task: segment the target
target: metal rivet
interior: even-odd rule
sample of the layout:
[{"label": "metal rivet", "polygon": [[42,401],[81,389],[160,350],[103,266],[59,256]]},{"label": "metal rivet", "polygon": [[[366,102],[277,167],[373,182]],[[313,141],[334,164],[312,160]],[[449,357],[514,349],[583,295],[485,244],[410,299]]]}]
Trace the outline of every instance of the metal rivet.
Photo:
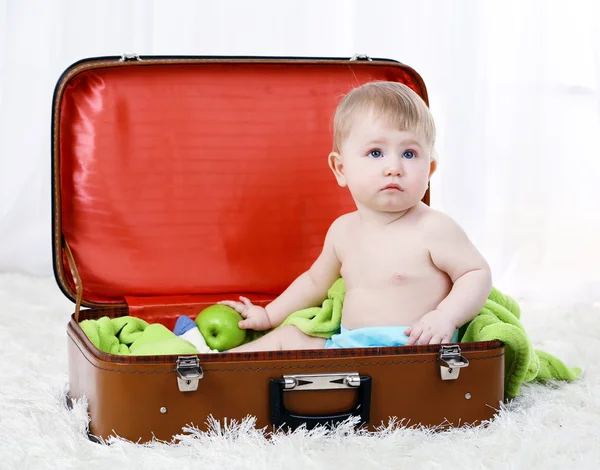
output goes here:
[{"label": "metal rivet", "polygon": [[167,413],[167,408],[163,406],[163,407],[160,408],[160,412],[163,414]]},{"label": "metal rivet", "polygon": [[465,397],[467,400],[471,399],[471,395],[470,393],[466,393],[465,396]]}]

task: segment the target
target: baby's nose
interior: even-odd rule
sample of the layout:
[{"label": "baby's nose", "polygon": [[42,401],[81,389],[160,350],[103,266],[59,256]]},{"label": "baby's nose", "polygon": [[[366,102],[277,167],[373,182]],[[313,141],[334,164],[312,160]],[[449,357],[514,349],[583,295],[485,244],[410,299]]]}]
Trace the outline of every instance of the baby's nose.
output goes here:
[{"label": "baby's nose", "polygon": [[385,174],[385,176],[401,176],[403,173],[402,166],[399,162],[395,161],[393,161],[386,166],[384,170]]}]

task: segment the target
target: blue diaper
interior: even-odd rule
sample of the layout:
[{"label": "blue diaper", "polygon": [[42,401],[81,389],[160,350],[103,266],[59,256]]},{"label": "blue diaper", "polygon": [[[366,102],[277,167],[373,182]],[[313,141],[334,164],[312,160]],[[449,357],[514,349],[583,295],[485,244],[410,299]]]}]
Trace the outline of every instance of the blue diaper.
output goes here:
[{"label": "blue diaper", "polygon": [[[341,326],[341,333],[335,334],[325,342],[325,348],[354,348],[377,347],[406,346],[409,337],[403,333],[409,326],[388,326],[368,327],[351,330],[349,330]],[[458,342],[458,330],[457,328],[451,342]]]}]

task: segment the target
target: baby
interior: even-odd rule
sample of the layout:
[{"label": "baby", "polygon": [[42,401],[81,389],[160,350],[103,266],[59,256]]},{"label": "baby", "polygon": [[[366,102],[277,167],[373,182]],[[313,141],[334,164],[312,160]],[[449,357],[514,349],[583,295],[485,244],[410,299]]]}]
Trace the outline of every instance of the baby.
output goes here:
[{"label": "baby", "polygon": [[334,116],[334,144],[328,162],[338,184],[349,189],[358,210],[335,219],[328,230],[321,253],[311,267],[297,278],[282,294],[265,307],[255,305],[247,298],[220,302],[237,310],[244,319],[238,324],[243,329],[265,330],[278,327],[290,313],[309,307],[321,305],[334,281],[343,276],[346,288],[340,333],[327,340],[306,335],[294,326],[288,325],[278,328],[254,341],[229,351],[234,352],[267,350],[440,344],[457,341],[457,328],[477,316],[492,289],[490,267],[458,224],[449,217],[421,202],[437,164],[434,151],[435,129],[433,119],[425,102],[407,86],[393,82],[370,82],[351,91],[340,102]]}]

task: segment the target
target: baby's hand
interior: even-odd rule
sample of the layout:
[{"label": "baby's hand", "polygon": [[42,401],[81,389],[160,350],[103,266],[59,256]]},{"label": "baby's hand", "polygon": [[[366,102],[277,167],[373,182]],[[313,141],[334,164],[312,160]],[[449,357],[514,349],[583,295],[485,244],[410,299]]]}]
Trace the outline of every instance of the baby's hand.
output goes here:
[{"label": "baby's hand", "polygon": [[218,304],[226,305],[236,310],[245,319],[238,323],[238,326],[243,329],[252,329],[258,331],[266,330],[272,328],[271,323],[265,308],[260,306],[254,305],[247,297],[240,296],[240,301],[231,301],[227,300],[218,302]]},{"label": "baby's hand", "polygon": [[452,339],[456,329],[454,323],[448,319],[448,315],[438,310],[433,310],[424,315],[424,316],[404,332],[409,338],[407,342],[408,347],[417,343],[420,345],[449,343]]}]

